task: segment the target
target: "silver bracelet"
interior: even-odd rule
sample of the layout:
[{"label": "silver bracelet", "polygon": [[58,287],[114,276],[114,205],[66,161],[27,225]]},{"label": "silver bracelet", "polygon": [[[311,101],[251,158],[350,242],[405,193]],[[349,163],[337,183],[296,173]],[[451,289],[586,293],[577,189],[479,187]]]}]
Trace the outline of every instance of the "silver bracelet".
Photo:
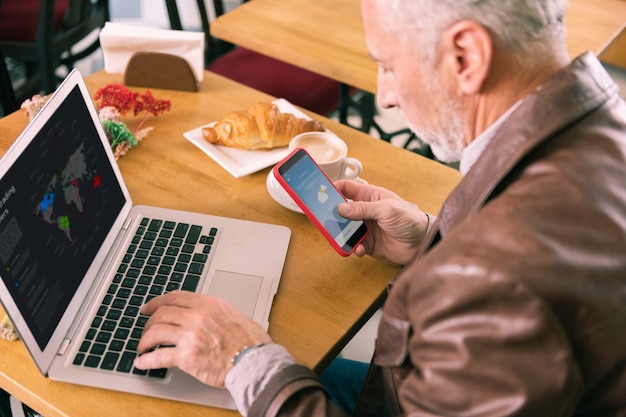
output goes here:
[{"label": "silver bracelet", "polygon": [[231,362],[233,366],[237,364],[246,354],[258,348],[265,346],[265,343],[260,343],[255,345],[249,346],[244,346],[241,350],[237,351],[231,360]]}]

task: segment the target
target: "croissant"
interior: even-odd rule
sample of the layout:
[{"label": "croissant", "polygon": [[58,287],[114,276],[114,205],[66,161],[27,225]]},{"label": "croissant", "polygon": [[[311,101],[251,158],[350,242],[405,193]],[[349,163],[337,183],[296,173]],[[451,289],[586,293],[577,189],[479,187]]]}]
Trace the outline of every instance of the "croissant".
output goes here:
[{"label": "croissant", "polygon": [[236,111],[228,114],[221,119],[213,127],[206,127],[202,129],[203,138],[210,143],[247,150],[272,149],[278,147],[286,146],[293,137],[301,133],[309,131],[324,131],[324,125],[318,121],[299,118],[289,113],[282,113],[274,103],[260,102],[243,111]]}]

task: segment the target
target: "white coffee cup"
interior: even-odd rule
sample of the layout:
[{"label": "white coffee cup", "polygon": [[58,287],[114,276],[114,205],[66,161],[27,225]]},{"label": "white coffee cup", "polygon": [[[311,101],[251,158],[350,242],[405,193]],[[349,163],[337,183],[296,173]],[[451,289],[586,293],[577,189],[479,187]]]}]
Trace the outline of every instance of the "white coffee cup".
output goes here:
[{"label": "white coffee cup", "polygon": [[302,148],[306,150],[331,180],[346,179],[353,179],[359,176],[362,170],[362,165],[360,161],[354,158],[347,157],[347,146],[345,142],[334,134],[327,132],[305,132],[294,137],[289,144],[289,150],[293,150],[297,148]]}]

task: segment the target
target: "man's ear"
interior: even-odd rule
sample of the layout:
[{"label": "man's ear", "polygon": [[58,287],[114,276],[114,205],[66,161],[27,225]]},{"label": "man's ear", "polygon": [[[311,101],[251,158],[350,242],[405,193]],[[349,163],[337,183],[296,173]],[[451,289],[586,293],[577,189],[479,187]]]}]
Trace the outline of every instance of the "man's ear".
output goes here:
[{"label": "man's ear", "polygon": [[489,33],[483,26],[473,21],[465,20],[456,23],[446,30],[442,37],[442,44],[451,59],[446,62],[452,63],[452,76],[456,78],[459,88],[464,94],[471,95],[481,92],[490,69],[492,63],[493,43]]}]

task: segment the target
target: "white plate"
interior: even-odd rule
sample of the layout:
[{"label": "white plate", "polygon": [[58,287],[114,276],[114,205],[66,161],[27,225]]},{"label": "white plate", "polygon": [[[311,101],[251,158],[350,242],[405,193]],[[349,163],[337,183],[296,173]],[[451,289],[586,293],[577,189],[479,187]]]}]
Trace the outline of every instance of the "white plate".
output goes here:
[{"label": "white plate", "polygon": [[[213,126],[216,122],[202,126],[184,133],[184,137],[199,148],[235,177],[238,178],[255,172],[277,163],[289,154],[287,146],[270,150],[257,150],[253,151],[236,149],[219,145],[214,145],[205,140],[202,135],[202,128],[206,126]],[[276,104],[280,111],[284,113],[291,113],[300,118],[311,119],[300,111],[285,99],[278,99],[272,102]]]},{"label": "white plate", "polygon": [[304,213],[279,183],[276,179],[273,173],[272,169],[267,176],[266,185],[268,191],[271,197],[277,202],[284,207],[298,213]]}]

